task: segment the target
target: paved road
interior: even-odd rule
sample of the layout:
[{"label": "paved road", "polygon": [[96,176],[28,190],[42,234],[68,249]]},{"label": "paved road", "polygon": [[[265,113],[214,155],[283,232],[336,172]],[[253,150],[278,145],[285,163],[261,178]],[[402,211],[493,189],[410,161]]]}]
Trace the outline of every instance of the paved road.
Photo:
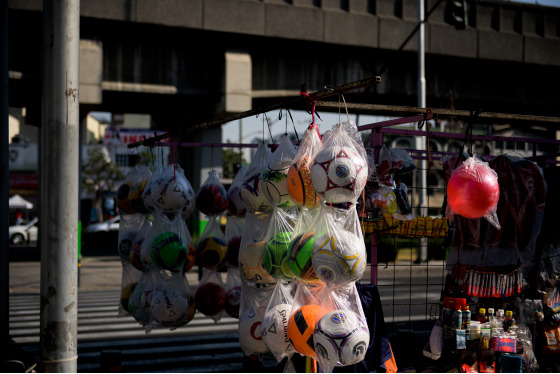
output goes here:
[{"label": "paved road", "polygon": [[[232,372],[244,370],[242,353],[240,349],[237,332],[237,320],[225,315],[218,324],[198,312],[190,323],[173,331],[166,329],[154,329],[147,335],[142,327],[130,316],[118,316],[118,309],[122,272],[121,261],[116,256],[86,257],[82,262],[78,300],[78,372],[99,372],[101,350],[116,349],[122,354],[123,370],[136,372],[159,371],[176,371],[180,372],[197,371]],[[431,305],[436,305],[439,301],[444,271],[442,262],[419,265],[415,265],[409,262],[400,262],[384,268],[380,265],[378,284],[386,322],[391,335],[404,328],[425,335],[431,327],[430,319]],[[40,316],[39,311],[40,277],[40,261],[11,261],[10,266],[10,334],[13,340],[31,355],[38,357]],[[195,268],[188,273],[189,283],[195,287],[198,283],[198,274]],[[273,370],[275,363],[271,356],[263,361],[264,366]],[[361,282],[369,283],[369,268]]]}]

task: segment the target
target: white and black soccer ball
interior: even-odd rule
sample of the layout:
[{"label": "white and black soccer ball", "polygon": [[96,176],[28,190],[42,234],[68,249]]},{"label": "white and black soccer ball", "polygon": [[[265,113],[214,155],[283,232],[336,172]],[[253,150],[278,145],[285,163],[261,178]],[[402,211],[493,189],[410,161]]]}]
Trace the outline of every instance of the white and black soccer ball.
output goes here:
[{"label": "white and black soccer ball", "polygon": [[365,270],[367,258],[366,257],[365,244],[362,238],[346,230],[340,229],[335,232],[323,235],[314,240],[314,244],[312,258],[312,265],[315,272],[319,279],[326,283],[339,284],[355,281],[361,279]]},{"label": "white and black soccer ball", "polygon": [[172,175],[167,178],[159,178],[153,186],[151,191],[153,203],[154,203],[156,208],[166,214],[177,214],[181,213],[189,200],[188,196],[189,188],[184,177],[179,174],[175,176]]},{"label": "white and black soccer ball", "polygon": [[187,323],[188,321],[188,298],[187,294],[171,289],[165,288],[163,289],[154,291],[151,304],[151,315],[154,321],[161,326],[170,327],[177,327]]},{"label": "white and black soccer ball", "polygon": [[140,324],[145,325],[149,322],[151,314],[151,307],[153,292],[153,286],[143,282],[138,282],[131,295],[128,302],[128,311]]},{"label": "white and black soccer ball", "polygon": [[327,313],[317,322],[314,332],[314,345],[318,360],[324,367],[346,366],[358,363],[364,359],[369,345],[370,338],[369,331],[365,322],[360,319],[357,314],[349,310],[336,309]]},{"label": "white and black soccer ball", "polygon": [[277,356],[288,355],[296,351],[295,350],[288,336],[288,323],[292,306],[291,304],[278,304],[266,311],[261,327],[262,327],[261,335],[270,352]]},{"label": "white and black soccer ball", "polygon": [[246,355],[265,353],[268,351],[263,339],[261,326],[266,308],[255,308],[251,307],[241,312],[239,319],[238,331],[240,344],[242,349]]},{"label": "white and black soccer ball", "polygon": [[367,180],[368,169],[366,160],[351,147],[332,146],[321,150],[316,156],[313,164],[310,170],[313,185],[317,194],[327,203],[340,203],[353,202],[357,200],[366,184]]},{"label": "white and black soccer ball", "polygon": [[285,208],[294,205],[288,191],[288,171],[293,162],[293,159],[282,159],[269,163],[266,169],[261,173],[261,184],[265,196],[271,205]]},{"label": "white and black soccer ball", "polygon": [[268,200],[263,191],[263,185],[261,181],[261,174],[263,174],[259,172],[247,177],[243,182],[241,192],[241,197],[247,209],[252,212],[267,212],[271,210],[271,206]]}]

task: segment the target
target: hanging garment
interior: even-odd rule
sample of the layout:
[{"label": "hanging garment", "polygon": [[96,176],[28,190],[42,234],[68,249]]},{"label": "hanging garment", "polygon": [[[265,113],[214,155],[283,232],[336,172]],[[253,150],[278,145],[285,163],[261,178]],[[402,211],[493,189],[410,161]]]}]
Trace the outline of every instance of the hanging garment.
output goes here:
[{"label": "hanging garment", "polygon": [[[456,227],[452,245],[453,249],[448,258],[448,264],[467,264],[477,266],[495,266],[515,264],[529,261],[534,257],[536,241],[540,231],[544,214],[546,191],[546,183],[541,169],[534,163],[522,158],[505,155],[501,155],[491,160],[488,165],[497,172],[500,189],[500,197],[496,213],[502,228],[498,230],[491,225],[484,219],[469,219],[456,215],[454,219]],[[443,162],[447,180],[455,164],[455,157]]]},{"label": "hanging garment", "polygon": [[397,367],[395,359],[393,354],[390,342],[387,336],[382,307],[378,290],[376,285],[356,283],[356,285],[364,313],[366,317],[370,336],[370,342],[364,360],[356,364],[343,367],[335,367],[333,372],[378,372],[397,373]]}]

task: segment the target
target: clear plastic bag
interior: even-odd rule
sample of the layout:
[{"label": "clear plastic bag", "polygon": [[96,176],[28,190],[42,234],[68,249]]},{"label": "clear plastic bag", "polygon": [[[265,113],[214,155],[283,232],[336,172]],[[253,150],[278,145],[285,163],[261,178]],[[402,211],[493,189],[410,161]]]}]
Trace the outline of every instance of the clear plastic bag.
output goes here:
[{"label": "clear plastic bag", "polygon": [[197,262],[199,265],[209,269],[214,269],[219,267],[225,259],[227,251],[227,244],[225,235],[222,231],[219,219],[217,216],[211,216],[202,233],[197,246]]},{"label": "clear plastic bag", "polygon": [[244,229],[239,252],[238,263],[242,274],[242,278],[250,282],[262,284],[263,283],[275,283],[276,280],[265,270],[263,262],[263,251],[265,243],[265,239],[266,231],[269,225],[271,218],[270,214],[248,212],[245,221]]},{"label": "clear plastic bag", "polygon": [[129,194],[132,186],[137,176],[139,171],[138,166],[130,169],[122,183],[119,186],[116,193],[116,202],[118,209],[118,214],[123,215],[137,213],[133,207],[129,199]]},{"label": "clear plastic bag", "polygon": [[352,121],[334,125],[332,130],[323,136],[323,146],[316,155],[311,170],[312,182],[317,194],[322,201],[333,204],[344,203],[356,203],[367,181],[368,171],[367,156],[363,144],[358,143],[353,136],[348,134],[355,125]]},{"label": "clear plastic bag", "polygon": [[384,144],[381,148],[379,152],[378,170],[378,174],[381,179],[385,175],[389,174],[392,168],[392,156],[390,151],[388,147]]},{"label": "clear plastic bag", "polygon": [[267,166],[268,161],[272,154],[264,142],[259,144],[246,173],[241,192],[242,199],[246,207],[249,212],[269,212],[272,208],[268,200],[265,196],[261,184],[261,175]]},{"label": "clear plastic bag", "polygon": [[228,204],[227,209],[232,216],[241,217],[245,217],[247,209],[241,197],[241,191],[243,184],[244,179],[248,169],[248,167],[244,166],[239,169],[232,182],[229,188],[227,193],[228,197]]},{"label": "clear plastic bag", "polygon": [[144,204],[148,209],[152,213],[160,212],[172,216],[180,214],[187,209],[193,208],[186,208],[194,203],[194,191],[186,178],[182,169],[178,164],[170,164],[165,168],[155,172],[144,190],[143,195]]},{"label": "clear plastic bag", "polygon": [[321,138],[319,132],[319,128],[314,122],[306,131],[303,137],[296,155],[287,173],[288,181],[287,185],[289,195],[293,202],[300,207],[314,208],[319,206],[319,200],[312,183],[310,168],[314,159],[316,154],[322,146]]},{"label": "clear plastic bag", "polygon": [[158,271],[153,273],[153,279],[154,285],[150,307],[150,320],[147,327],[147,330],[157,327],[167,328],[173,330],[190,322],[194,317],[196,311],[193,294],[183,274],[177,274],[167,271]]},{"label": "clear plastic bag", "polygon": [[316,231],[313,246],[312,264],[315,272],[320,280],[330,285],[354,282],[362,278],[366,265],[366,251],[358,216],[355,205],[347,210],[322,205],[316,225]]},{"label": "clear plastic bag", "polygon": [[326,288],[324,283],[313,284],[302,282],[298,282],[292,308],[288,322],[288,336],[295,350],[301,354],[312,358],[316,358],[315,350],[313,342],[313,335],[319,311],[325,294]]},{"label": "clear plastic bag", "polygon": [[312,263],[313,244],[315,239],[315,222],[319,215],[320,209],[309,209],[302,206],[297,218],[289,248],[288,265],[295,278],[302,282],[313,283],[320,282],[313,268]]},{"label": "clear plastic bag", "polygon": [[239,313],[241,298],[241,279],[240,272],[239,268],[227,265],[227,275],[225,289],[227,297],[225,306],[224,307],[226,313],[231,317],[239,319]]},{"label": "clear plastic bag", "polygon": [[227,243],[227,254],[226,258],[228,264],[235,267],[239,266],[238,260],[241,242],[245,223],[245,218],[237,217],[233,216],[229,216],[226,223],[225,230],[225,236]]},{"label": "clear plastic bag", "polygon": [[395,175],[400,175],[405,174],[411,172],[416,169],[416,164],[415,166],[414,161],[412,158],[404,149],[396,148],[389,148],[391,155],[391,171],[395,173]]},{"label": "clear plastic bag", "polygon": [[133,212],[144,214],[151,213],[144,204],[143,195],[144,190],[152,175],[151,169],[147,166],[137,166],[138,171],[135,176],[130,188],[128,199],[133,209]]},{"label": "clear plastic bag", "polygon": [[[138,270],[144,272],[148,270],[151,265],[151,261],[149,258],[149,253],[147,258],[143,256],[142,250],[142,246],[147,237],[151,235],[153,226],[151,222],[146,215],[138,215],[144,218],[138,222],[135,218],[131,223],[136,225],[137,231],[132,244],[129,255],[129,262]],[[123,217],[122,216],[120,225],[127,221],[123,221]]]},{"label": "clear plastic bag", "polygon": [[195,305],[197,310],[206,316],[212,319],[217,323],[221,318],[223,314],[227,300],[227,294],[225,290],[222,278],[216,269],[208,269],[204,268],[202,277],[195,292]]},{"label": "clear plastic bag", "polygon": [[266,167],[261,174],[261,182],[262,190],[270,205],[286,209],[295,204],[288,193],[288,171],[293,162],[297,152],[295,148],[287,136],[285,134],[279,143],[277,149],[273,152],[268,161]]},{"label": "clear plastic bag", "polygon": [[128,262],[123,262],[122,265],[121,288],[121,292],[118,309],[118,317],[128,315],[130,314],[129,308],[129,304],[130,298],[141,277],[143,273],[134,267]]},{"label": "clear plastic bag", "polygon": [[215,170],[208,171],[208,177],[201,186],[196,197],[196,207],[203,213],[208,216],[217,216],[225,212],[228,202],[227,193],[224,187],[218,177]]},{"label": "clear plastic bag", "polygon": [[288,329],[288,321],[293,304],[293,300],[297,287],[297,282],[291,282],[279,281],[276,284],[262,322],[262,330],[261,335],[265,344],[268,349],[274,356],[279,363],[285,358],[289,358],[294,354],[295,350],[289,339],[287,331]]},{"label": "clear plastic bag", "polygon": [[[147,326],[151,318],[151,305],[154,287],[155,287],[155,283],[152,272],[144,272],[136,284],[132,291],[128,301],[128,311],[137,322],[143,326]],[[145,332],[149,334],[149,331]]]},{"label": "clear plastic bag", "polygon": [[180,215],[176,216],[171,220],[165,215],[155,216],[152,228],[146,238],[142,243],[140,256],[142,262],[150,268],[175,272],[183,272],[186,266],[189,270],[196,257],[196,252],[193,244],[185,224]]},{"label": "clear plastic bag", "polygon": [[274,207],[271,219],[264,239],[265,243],[263,250],[263,262],[266,272],[275,279],[291,280],[295,277],[288,265],[289,252],[289,248],[296,219],[297,219],[297,208],[289,210],[281,209],[283,208]]},{"label": "clear plastic bag", "polygon": [[319,312],[314,332],[314,345],[318,363],[322,372],[332,372],[333,368],[355,364],[363,360],[369,345],[370,335],[366,320],[355,284],[351,283],[330,289],[326,293]]},{"label": "clear plastic bag", "polygon": [[238,330],[239,339],[241,348],[246,356],[263,354],[268,351],[261,334],[262,330],[262,322],[270,300],[274,287],[270,286],[256,288],[247,282],[242,282],[242,287],[240,311]]},{"label": "clear plastic bag", "polygon": [[501,228],[496,212],[500,194],[500,188],[497,173],[485,162],[475,157],[469,157],[459,166],[453,171],[447,185],[447,206],[446,217],[451,218],[456,214],[471,219],[484,218],[497,229]]}]

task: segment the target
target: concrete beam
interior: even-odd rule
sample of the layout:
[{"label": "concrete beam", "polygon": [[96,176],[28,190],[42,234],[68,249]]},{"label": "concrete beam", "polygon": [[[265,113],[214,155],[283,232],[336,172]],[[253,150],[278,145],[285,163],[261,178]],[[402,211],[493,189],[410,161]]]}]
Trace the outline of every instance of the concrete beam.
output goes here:
[{"label": "concrete beam", "polygon": [[167,26],[193,28],[201,29],[203,25],[202,23],[203,15],[203,0],[137,0],[137,9],[136,13],[138,22],[145,23],[161,24]]},{"label": "concrete beam", "polygon": [[226,51],[225,56],[224,91],[221,103],[218,108],[218,112],[234,113],[250,110],[252,106],[252,64],[251,57],[248,52],[238,51]]},{"label": "concrete beam", "polygon": [[265,7],[261,4],[257,2],[247,1],[243,2],[227,0],[206,0],[204,4],[204,29],[225,32],[230,32],[254,35],[265,35]]}]

